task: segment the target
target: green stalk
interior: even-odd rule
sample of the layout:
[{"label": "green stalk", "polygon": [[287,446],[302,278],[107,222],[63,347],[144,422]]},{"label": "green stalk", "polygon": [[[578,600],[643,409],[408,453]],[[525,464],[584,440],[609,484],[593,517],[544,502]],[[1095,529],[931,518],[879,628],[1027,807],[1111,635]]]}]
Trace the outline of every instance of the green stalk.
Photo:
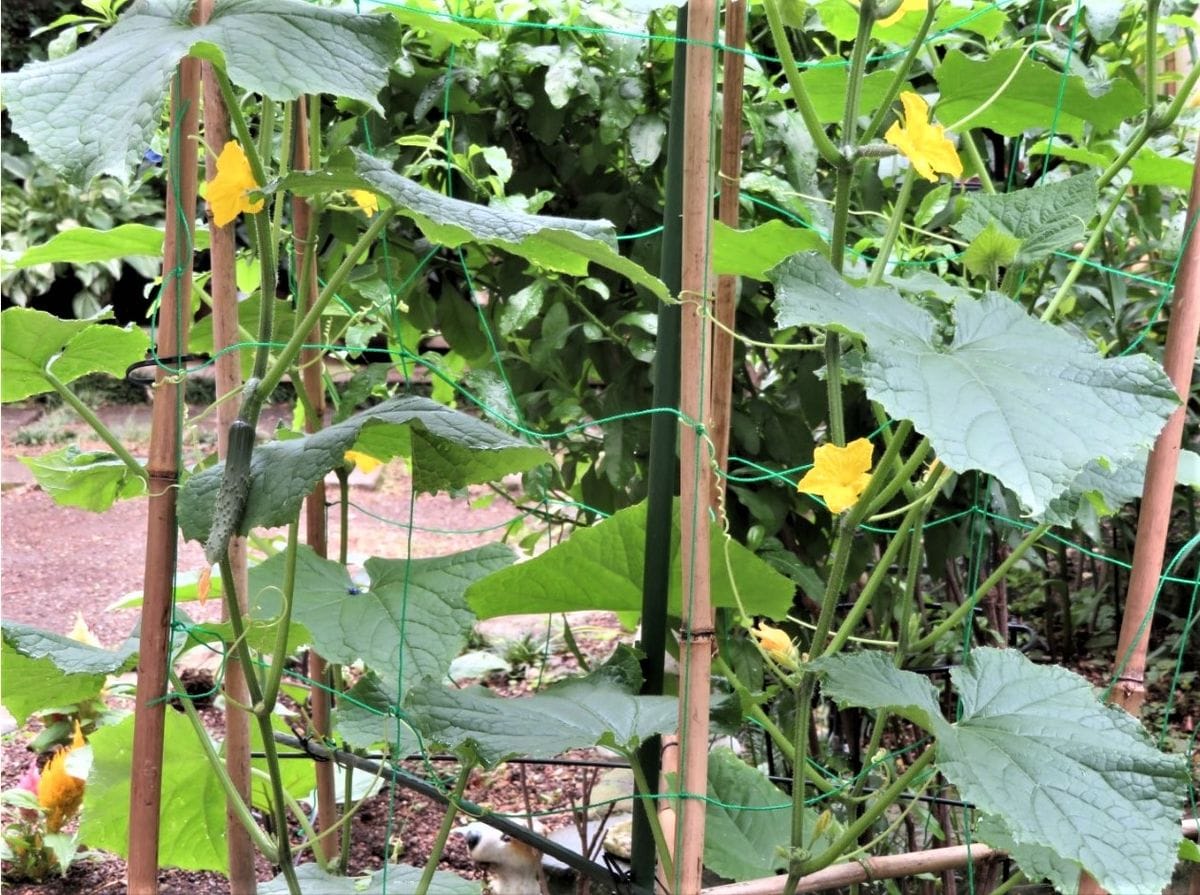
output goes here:
[{"label": "green stalk", "polygon": [[[869,808],[855,821],[847,826],[840,837],[821,855],[806,862],[801,869],[801,875],[811,873],[830,865],[840,857],[846,850],[857,842],[859,836],[869,828],[904,792],[909,786],[933,762],[935,750],[930,747],[916,761],[874,800]],[[793,895],[796,886],[792,885],[790,893],[785,887],[785,895]]]},{"label": "green stalk", "polygon": [[265,186],[267,179],[264,166],[256,144],[251,135],[232,84],[224,70],[217,64],[212,67],[234,130],[239,142],[246,154],[253,175],[257,183]]},{"label": "green stalk", "polygon": [[833,211],[834,215],[830,236],[831,264],[840,274],[844,266],[846,235],[848,229],[850,194],[852,184],[853,162],[847,161],[837,168]]},{"label": "green stalk", "polygon": [[895,71],[891,82],[882,99],[881,104],[863,132],[861,144],[868,143],[875,139],[897,96],[906,82],[917,57],[925,43],[925,39],[932,25],[938,5],[937,3],[929,3],[920,27],[899,67]]},{"label": "green stalk", "polygon": [[295,588],[299,522],[297,518],[289,524],[286,552],[281,614],[276,623],[276,636],[270,663],[261,697],[255,704],[254,711],[261,718],[269,718],[276,702],[287,657],[287,647]]},{"label": "green stalk", "polygon": [[801,78],[779,10],[779,0],[763,0],[773,41],[780,58],[785,76],[798,110],[813,139],[819,155],[828,163],[839,168],[844,161],[842,154],[828,137],[821,123]]},{"label": "green stalk", "polygon": [[464,761],[461,768],[448,808],[444,815],[443,820],[433,844],[431,853],[415,891],[415,895],[426,895],[443,852],[457,814],[458,806],[475,765],[473,761]]},{"label": "green stalk", "polygon": [[656,793],[651,791],[643,768],[636,751],[627,753],[635,784],[635,792],[645,793],[647,800],[647,806],[644,812],[652,833],[665,878],[669,880],[675,878],[675,871],[670,849],[666,840],[654,802]]},{"label": "green stalk", "polygon": [[920,652],[935,645],[939,639],[963,621],[982,597],[1006,575],[1011,568],[1052,526],[1048,523],[1043,523],[1029,531],[1025,537],[996,569],[974,592],[968,599],[940,624],[929,633],[912,644],[912,653]]},{"label": "green stalk", "polygon": [[[864,518],[871,518],[908,483],[916,468],[920,466],[928,453],[930,446],[928,438],[924,437],[916,445],[909,458],[900,468],[887,485],[876,496],[871,502]],[[915,499],[916,493],[914,492],[911,499]]]},{"label": "green stalk", "polygon": [[891,216],[881,244],[868,276],[866,285],[873,286],[881,282],[891,255],[892,249],[900,231],[904,215],[907,209],[916,175],[915,169],[910,165],[905,174],[899,193],[896,198]]},{"label": "green stalk", "polygon": [[[272,157],[276,112],[276,103],[265,95],[261,97],[260,110],[259,134],[257,146],[260,160],[264,160]],[[260,184],[266,184],[265,180],[259,180]]]},{"label": "green stalk", "polygon": [[252,706],[257,706],[262,700],[262,685],[258,676],[258,670],[247,643],[243,617],[237,595],[237,589],[227,551],[218,559],[222,577],[222,591],[225,597],[227,614],[234,637],[233,639],[236,658],[242,667]]},{"label": "green stalk", "polygon": [[[343,876],[347,875],[350,854],[351,838],[351,825],[347,823],[342,825],[340,837],[340,847],[338,865],[338,873]],[[353,788],[353,768],[345,766],[343,777],[343,810],[348,814],[352,800]]]},{"label": "green stalk", "polygon": [[[251,375],[253,379],[261,379],[265,372],[269,361],[273,324],[277,271],[270,219],[265,209],[253,215],[260,269],[259,324],[256,351]],[[262,401],[271,393],[259,391],[262,397],[253,406],[253,416],[243,415],[243,419],[252,426],[257,424],[258,409]]]},{"label": "green stalk", "polygon": [[1120,188],[1112,202],[1104,211],[1098,223],[1092,230],[1091,234],[1052,298],[1039,318],[1044,322],[1052,321],[1085,266],[1085,261],[1095,250],[1097,245],[1105,238],[1109,222],[1122,202],[1130,186],[1126,184]]},{"label": "green stalk", "polygon": [[977,146],[970,131],[962,135],[962,145],[972,168],[979,178],[984,192],[991,195],[995,194],[996,190]]},{"label": "green stalk", "polygon": [[292,336],[279,354],[274,363],[262,378],[256,391],[259,404],[274,390],[294,362],[304,343],[305,334],[315,326],[328,303],[342,286],[357,264],[362,253],[366,251],[395,215],[397,209],[393,206],[379,212],[334,272],[312,306],[297,325]]},{"label": "green stalk", "polygon": [[915,596],[920,574],[923,551],[923,538],[913,538],[909,544],[909,551],[907,559],[907,571],[897,637],[896,661],[899,666],[907,656],[910,621],[915,604]]},{"label": "green stalk", "polygon": [[[291,794],[284,790],[284,794],[288,807],[294,816],[304,835],[304,840],[294,853],[298,855],[307,849],[312,848],[314,856],[323,871],[329,872],[329,867],[320,850],[312,847],[319,839],[300,804]],[[251,775],[270,784],[269,775],[264,771],[251,767]]]},{"label": "green stalk", "polygon": [[148,474],[143,466],[136,460],[115,435],[86,404],[81,401],[67,385],[51,373],[48,364],[39,372],[63,399],[96,433],[112,450],[131,472],[144,482],[148,482]]},{"label": "green stalk", "polygon": [[[249,834],[259,852],[270,862],[276,863],[276,845],[257,823],[241,795],[229,777],[223,759],[218,753],[191,700],[184,695],[179,699],[214,774],[226,796],[227,803]],[[186,687],[172,668],[168,670],[172,688],[182,694],[186,694]]]},{"label": "green stalk", "polygon": [[795,722],[793,728],[793,742],[795,750],[795,758],[793,765],[791,824],[788,872],[783,895],[794,895],[799,879],[803,874],[801,857],[804,839],[805,817],[805,799],[806,789],[804,781],[808,760],[809,728],[812,698],[815,687],[816,677],[814,673],[804,673],[798,687],[794,688],[795,706]]},{"label": "green stalk", "polygon": [[862,83],[872,30],[876,16],[876,7],[875,0],[860,0],[858,27],[852,50],[849,66],[841,136],[843,147],[854,147],[857,142],[857,123]]},{"label": "green stalk", "polygon": [[828,329],[823,350],[826,366],[826,379],[827,399],[829,407],[829,439],[835,445],[844,446],[846,442],[841,382],[841,356],[840,334]]},{"label": "green stalk", "polygon": [[[287,101],[284,105],[284,116],[281,134],[281,148],[276,169],[276,177],[283,178],[289,171],[294,139],[295,117],[295,101]],[[279,246],[281,240],[285,194],[283,190],[278,190],[272,198],[273,212],[272,216],[271,245],[275,247]]]},{"label": "green stalk", "polygon": [[303,895],[294,867],[288,833],[288,809],[271,718],[270,713],[256,717],[263,742],[263,752],[271,787],[271,808],[272,818],[277,834],[277,863],[288,886],[290,895]]},{"label": "green stalk", "polygon": [[938,492],[942,477],[930,477],[918,500],[911,505],[896,533],[892,535],[885,550],[852,607],[822,655],[829,656],[838,652],[848,640],[887,574],[893,560],[908,539],[919,533],[921,525],[929,510],[931,497]]}]

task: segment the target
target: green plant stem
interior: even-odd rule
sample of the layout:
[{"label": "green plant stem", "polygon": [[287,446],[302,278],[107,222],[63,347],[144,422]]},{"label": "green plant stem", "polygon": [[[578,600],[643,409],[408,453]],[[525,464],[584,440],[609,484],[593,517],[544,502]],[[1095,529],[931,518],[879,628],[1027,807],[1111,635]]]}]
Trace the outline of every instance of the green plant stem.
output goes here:
[{"label": "green plant stem", "polygon": [[251,135],[232,84],[221,66],[214,64],[212,67],[234,130],[239,142],[246,154],[253,175],[257,184],[266,185],[267,179],[264,166],[256,144]]},{"label": "green plant stem", "polygon": [[658,794],[650,790],[646,775],[636,751],[626,753],[635,782],[635,792],[642,792],[649,801],[645,814],[652,832],[664,876],[668,881],[675,878],[674,865],[670,849],[663,831],[654,800]]},{"label": "green plant stem", "polygon": [[846,442],[841,382],[841,355],[840,334],[831,330],[827,331],[825,344],[823,349],[826,366],[826,382],[828,406],[829,440],[835,445],[844,446]]},{"label": "green plant stem", "polygon": [[[887,485],[883,487],[871,502],[864,517],[871,518],[907,484],[914,472],[924,460],[930,448],[928,437],[923,437],[914,448],[910,456],[891,479]],[[915,491],[909,499],[916,499]]]},{"label": "green plant stem", "polygon": [[1186,102],[1200,77],[1200,67],[1194,67],[1178,86],[1178,92],[1175,99],[1161,116],[1155,116],[1152,107],[1148,109],[1145,122],[1120,155],[1106,168],[1097,181],[1098,188],[1103,189],[1122,171],[1133,157],[1138,153],[1153,134],[1172,126],[1185,107]]},{"label": "green plant stem", "polygon": [[246,639],[246,634],[235,582],[227,551],[218,559],[222,577],[222,591],[225,598],[227,614],[234,637],[234,648],[237,660],[242,666],[252,706],[257,705],[262,701],[262,685]]},{"label": "green plant stem", "polygon": [[1022,884],[1028,880],[1025,874],[1017,869],[1010,878],[992,890],[991,895],[1005,895],[1017,886]]},{"label": "green plant stem", "polygon": [[1107,227],[1115,212],[1122,202],[1129,188],[1127,184],[1119,188],[1116,195],[1111,203],[1102,214],[1098,223],[1094,226],[1088,239],[1040,317],[1043,322],[1049,322],[1053,320],[1085,266],[1085,262],[1092,254],[1107,234]]},{"label": "green plant stem", "polygon": [[171,668],[169,672],[172,689],[181,694],[180,701],[215,777],[225,793],[227,802],[254,842],[256,848],[272,863],[276,863],[276,845],[257,823],[241,795],[229,777],[223,759],[218,753],[191,700],[187,697],[185,685]]},{"label": "green plant stem", "polygon": [[971,131],[962,135],[961,144],[972,168],[978,177],[983,191],[990,195],[995,194],[996,190],[985,163],[974,140]]},{"label": "green plant stem", "polygon": [[[924,772],[934,759],[935,750],[930,747],[915,762],[876,798],[857,820],[847,826],[835,842],[819,856],[804,863],[800,871],[801,875],[811,873],[830,865],[842,855],[844,851],[855,844],[861,834],[865,831],[902,795],[912,782]],[[785,895],[790,894],[785,887]],[[791,888],[794,894],[794,884]]]},{"label": "green plant stem", "polygon": [[[270,220],[265,209],[252,215],[254,224],[260,268],[260,291],[258,336],[251,378],[261,379],[266,371],[270,355],[270,345],[273,329],[273,325],[277,272]],[[253,416],[242,416],[244,420],[252,426],[257,424],[258,409],[269,392],[266,392],[252,407]]]},{"label": "green plant stem", "polygon": [[836,177],[832,225],[830,239],[830,261],[835,270],[841,273],[844,267],[849,214],[850,195],[852,184],[853,162],[846,162],[838,167]]},{"label": "green plant stem", "polygon": [[287,647],[295,588],[299,522],[296,518],[289,524],[282,595],[282,608],[280,616],[276,621],[276,636],[270,664],[260,700],[255,703],[254,709],[256,716],[269,718],[277,699],[287,658]]},{"label": "green plant stem", "polygon": [[900,617],[898,621],[896,660],[899,666],[908,655],[908,643],[912,613],[915,605],[915,599],[920,576],[924,544],[923,537],[910,539],[907,561],[907,571],[904,591],[903,591]]},{"label": "green plant stem", "polygon": [[803,875],[801,859],[804,839],[806,796],[805,773],[808,763],[809,726],[811,717],[811,705],[816,679],[815,674],[810,672],[802,675],[799,685],[794,690],[795,712],[793,730],[793,741],[795,752],[793,764],[791,825],[790,838],[790,855],[788,863],[788,875],[784,889],[784,895],[794,895],[799,879]]},{"label": "green plant stem", "polygon": [[[312,848],[318,838],[301,805],[291,794],[284,790],[284,796],[288,807],[295,818],[304,835],[304,842],[294,850],[293,854],[298,855],[311,847],[315,858],[323,871],[329,872],[329,866],[320,849]],[[269,776],[265,771],[251,767],[251,775],[270,784]]]},{"label": "green plant stem", "polygon": [[[281,146],[276,168],[277,177],[282,178],[290,171],[290,163],[294,139],[295,117],[295,101],[287,101],[284,105],[284,117],[280,140]],[[281,241],[285,195],[282,189],[272,195],[272,215],[271,244],[273,248],[279,246]]]},{"label": "green plant stem", "polygon": [[877,255],[872,264],[867,280],[867,286],[873,286],[881,282],[888,265],[893,247],[898,237],[911,195],[916,175],[915,170],[911,165],[906,172],[894,204],[891,216]]},{"label": "green plant stem", "polygon": [[1052,527],[1049,523],[1042,523],[1031,530],[984,582],[980,585],[968,599],[940,624],[929,633],[912,644],[912,653],[920,652],[935,645],[939,639],[959,624],[971,612],[978,601],[991,590],[1041,537]]},{"label": "green plant stem", "polygon": [[845,156],[852,157],[852,149],[857,143],[857,124],[861,91],[867,56],[871,40],[871,33],[876,17],[876,0],[861,0],[859,7],[859,17],[856,35],[852,48],[848,71],[841,137]]},{"label": "green plant stem", "polygon": [[883,554],[877,562],[868,580],[822,655],[827,656],[835,654],[843,647],[873,599],[876,592],[888,574],[888,569],[907,540],[918,535],[922,524],[929,511],[933,499],[949,471],[942,476],[931,476],[916,500],[912,503],[898,529],[890,538]]},{"label": "green plant stem", "polygon": [[881,129],[893,103],[906,82],[918,55],[925,44],[925,39],[934,20],[938,3],[929,3],[920,27],[899,67],[895,69],[892,80],[881,100],[880,106],[862,133],[861,144],[866,144],[875,139]]},{"label": "green plant stem", "polygon": [[881,745],[889,714],[888,709],[879,709],[875,717],[872,733],[865,751],[867,766],[857,778],[851,791],[851,797],[856,798],[860,796],[867,782],[867,773],[874,764],[874,757]]},{"label": "green plant stem", "polygon": [[[274,141],[274,135],[276,115],[276,103],[267,96],[261,96],[260,109],[259,130],[257,146],[259,158],[263,163],[263,169],[265,174],[265,160],[271,158]],[[261,184],[266,184],[266,179],[257,181]]]},{"label": "green plant stem", "polygon": [[48,365],[41,370],[41,374],[46,380],[63,399],[97,434],[135,475],[144,482],[148,482],[149,476],[145,469],[124,446],[116,436],[84,402],[64,383],[51,373]]},{"label": "green plant stem", "polygon": [[[271,714],[256,716],[263,744],[263,755],[266,765],[266,772],[269,778],[271,791],[271,810],[274,827],[277,831],[277,864],[288,886],[290,895],[303,895],[295,872],[288,835],[288,808],[271,719]],[[284,657],[278,657],[281,662]]]},{"label": "green plant stem", "polygon": [[[351,825],[347,823],[342,825],[340,836],[340,845],[338,865],[338,871],[340,875],[346,875],[348,871],[351,841]],[[354,769],[346,766],[343,770],[343,810],[347,817],[351,812],[350,806],[352,802]]]},{"label": "green plant stem", "polygon": [[779,8],[779,0],[764,0],[764,5],[772,38],[781,61],[783,70],[798,111],[811,135],[819,155],[828,163],[839,168],[844,160],[841,153],[826,134],[800,76]]},{"label": "green plant stem", "polygon": [[379,212],[331,276],[314,303],[297,325],[289,341],[280,351],[274,363],[262,378],[256,390],[259,403],[272,392],[295,361],[296,357],[303,346],[305,335],[316,325],[328,303],[341,287],[358,263],[360,257],[374,242],[394,216],[396,210],[393,206]]},{"label": "green plant stem", "polygon": [[426,895],[443,852],[457,814],[458,806],[475,765],[473,761],[464,761],[462,765],[442,823],[432,846],[431,853],[415,891],[415,895]]}]

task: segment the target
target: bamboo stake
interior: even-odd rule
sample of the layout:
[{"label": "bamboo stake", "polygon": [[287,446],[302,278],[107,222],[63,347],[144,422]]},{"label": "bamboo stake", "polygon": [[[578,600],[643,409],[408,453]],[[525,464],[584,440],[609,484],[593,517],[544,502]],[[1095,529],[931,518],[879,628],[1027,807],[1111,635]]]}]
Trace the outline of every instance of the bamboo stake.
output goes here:
[{"label": "bamboo stake", "polygon": [[[742,145],[742,117],[745,55],[735,51],[745,44],[746,19],[745,0],[729,0],[725,9],[725,45],[730,48],[723,53],[723,79],[718,216],[722,224],[737,229],[739,221],[739,197]],[[713,424],[712,437],[715,446],[717,471],[727,472],[732,398],[731,386],[734,356],[734,332],[738,278],[731,275],[720,275],[717,280],[711,375]],[[715,489],[724,490],[724,482],[716,482]],[[720,512],[721,507],[714,505],[714,510]]]},{"label": "bamboo stake", "polygon": [[1113,694],[1113,701],[1133,715],[1139,715],[1145,698],[1144,678],[1150,626],[1141,624],[1149,613],[1162,569],[1186,413],[1186,400],[1190,390],[1197,341],[1200,336],[1200,239],[1194,226],[1200,211],[1200,167],[1199,163],[1194,173],[1189,203],[1190,237],[1184,247],[1175,287],[1165,347],[1164,368],[1178,391],[1183,402],[1172,415],[1158,437],[1149,458],[1138,522],[1132,568],[1116,658],[1118,664],[1129,656]]},{"label": "bamboo stake", "polygon": [[[234,224],[216,227],[210,206],[207,216],[210,239],[211,278],[209,282],[212,304],[214,348],[219,351],[238,342],[238,306],[236,284],[236,238]],[[223,685],[226,698],[224,747],[226,772],[246,803],[250,803],[250,719],[248,714],[237,706],[251,703],[241,663],[229,662],[226,666]],[[229,865],[230,895],[254,895],[257,886],[254,847],[248,832],[231,807],[226,808],[226,830]],[[205,156],[205,177],[210,182],[216,175],[214,150],[219,151],[230,139],[229,118],[211,64],[203,62],[204,131],[207,150]],[[242,385],[240,352],[229,352],[218,356],[215,363],[216,394],[221,398],[238,393]],[[236,536],[229,543],[229,558],[237,594],[244,610],[247,599],[247,559],[245,537]],[[237,400],[223,400],[218,406],[218,455],[223,460],[227,455],[230,426],[237,416]],[[213,0],[199,0],[200,21],[207,21],[211,13]]]},{"label": "bamboo stake", "polygon": [[[308,242],[316,239],[316,221],[311,202],[305,198],[293,197],[293,232],[296,255],[309,269],[297,272],[297,282],[308,284],[304,295],[297,297],[306,313],[315,303],[318,291],[315,251],[308,251]],[[301,384],[317,417],[305,420],[306,431],[312,433],[322,429],[325,404],[322,355],[319,349],[305,347],[300,354]],[[311,648],[308,657],[308,677],[315,682],[310,691],[312,725],[316,736],[327,739],[331,732],[331,698],[323,685],[328,673],[327,662]],[[321,557],[327,557],[328,543],[325,482],[319,481],[305,501],[306,543]],[[320,833],[333,828],[337,822],[334,768],[331,763],[319,762],[315,765],[318,804],[316,830]],[[307,98],[302,96],[296,103],[296,127],[293,168],[300,171],[311,168]],[[330,834],[321,840],[319,846],[328,860],[337,855],[338,840]],[[306,337],[311,344],[320,343],[320,327],[317,323]]]},{"label": "bamboo stake", "polygon": [[[157,874],[164,721],[170,642],[170,618],[177,547],[176,506],[179,384],[160,366],[156,373],[148,467],[147,531],[131,776],[127,881],[129,895],[155,895],[158,890]],[[164,243],[164,280],[160,302],[157,350],[160,357],[183,355],[186,347],[192,279],[192,252],[193,234],[196,207],[197,133],[200,68],[198,60],[186,58],[180,62],[178,81],[171,94],[171,120],[177,129],[170,166],[167,195],[178,199],[167,215]]]},{"label": "bamboo stake", "polygon": [[676,895],[698,892],[701,884],[707,784],[707,746],[711,653],[714,637],[710,590],[710,529],[708,513],[712,503],[712,478],[708,447],[698,427],[711,419],[711,390],[704,381],[707,361],[703,353],[711,346],[710,299],[710,238],[712,211],[711,193],[714,51],[711,46],[716,24],[715,0],[691,0],[688,17],[687,80],[685,87],[681,296],[684,306],[681,325],[680,409],[696,423],[684,425],[681,436],[681,550],[684,598],[680,634],[681,673],[680,736],[682,747],[680,789],[684,794],[678,804],[679,830],[676,837]]},{"label": "bamboo stake", "polygon": [[[1121,669],[1111,699],[1133,716],[1139,716],[1145,699],[1145,669],[1151,626],[1142,622],[1149,617],[1162,569],[1170,520],[1178,464],[1197,341],[1200,336],[1200,240],[1194,226],[1200,211],[1200,164],[1194,172],[1189,201],[1189,239],[1182,249],[1182,259],[1176,280],[1165,349],[1164,367],[1184,402],[1176,409],[1159,435],[1149,457],[1140,510],[1132,566],[1115,661]],[[1106,891],[1088,874],[1081,875],[1079,895],[1101,895]]]},{"label": "bamboo stake", "polygon": [[[796,892],[820,892],[876,880],[953,870],[971,863],[977,864],[1004,856],[1003,852],[983,845],[940,848],[906,854],[871,857],[848,863],[834,865],[800,878]],[[780,895],[786,883],[786,876],[781,875],[756,880],[704,889],[701,895]]]}]

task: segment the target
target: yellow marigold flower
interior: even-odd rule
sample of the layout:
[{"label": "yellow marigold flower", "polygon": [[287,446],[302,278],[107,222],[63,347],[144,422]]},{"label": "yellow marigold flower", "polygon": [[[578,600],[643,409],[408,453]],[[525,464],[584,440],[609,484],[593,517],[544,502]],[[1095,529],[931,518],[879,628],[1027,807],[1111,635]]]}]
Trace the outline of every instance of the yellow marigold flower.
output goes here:
[{"label": "yellow marigold flower", "polygon": [[797,658],[797,651],[789,636],[782,630],[774,627],[764,622],[760,622],[750,632],[755,638],[764,650],[774,658],[788,664],[794,664]]},{"label": "yellow marigold flower", "polygon": [[349,195],[362,211],[369,216],[374,215],[379,210],[378,197],[372,192],[364,190],[350,190]]},{"label": "yellow marigold flower", "polygon": [[256,213],[264,207],[264,198],[250,200],[249,193],[262,187],[255,180],[247,157],[243,149],[237,141],[228,141],[216,160],[217,175],[208,183],[207,198],[213,212],[215,226],[224,226],[234,221],[241,212]]},{"label": "yellow marigold flower", "polygon": [[344,457],[347,462],[352,462],[358,470],[364,473],[370,473],[375,469],[383,465],[383,461],[359,451],[350,450],[345,452]]},{"label": "yellow marigold flower", "polygon": [[84,792],[85,781],[69,773],[66,767],[67,757],[71,752],[84,746],[85,742],[77,720],[71,745],[58,751],[44,767],[37,785],[37,797],[39,805],[47,811],[46,828],[51,832],[57,832],[78,812]]},{"label": "yellow marigold flower", "polygon": [[910,12],[917,11],[925,12],[928,7],[927,0],[902,0],[900,6],[890,15],[884,18],[877,20],[878,24],[886,27],[894,24],[899,21]]},{"label": "yellow marigold flower", "polygon": [[841,513],[853,506],[869,482],[873,448],[868,439],[860,438],[843,447],[827,444],[817,447],[814,453],[814,465],[798,483],[797,490],[801,492],[821,496],[832,513]]},{"label": "yellow marigold flower", "polygon": [[904,108],[903,123],[897,121],[886,132],[885,139],[907,157],[917,173],[927,180],[937,181],[937,171],[959,177],[963,174],[963,167],[952,142],[947,138],[943,126],[930,123],[928,106],[923,98],[915,93],[906,91],[899,95]]}]

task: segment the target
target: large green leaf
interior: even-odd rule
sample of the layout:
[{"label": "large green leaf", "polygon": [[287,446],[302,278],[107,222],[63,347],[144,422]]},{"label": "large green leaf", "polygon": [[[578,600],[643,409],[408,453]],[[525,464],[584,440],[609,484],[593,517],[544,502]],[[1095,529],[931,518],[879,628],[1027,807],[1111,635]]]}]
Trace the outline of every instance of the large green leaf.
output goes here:
[{"label": "large green leaf", "polygon": [[643,286],[660,299],[670,298],[664,284],[635,262],[621,255],[617,249],[612,225],[607,221],[592,221],[536,215],[485,206],[448,197],[404,177],[393,170],[388,163],[356,151],[358,174],[370,188],[392,200],[399,207],[399,213],[413,220],[430,241],[453,248],[471,242],[497,247],[525,258],[547,269],[579,276],[587,275],[589,263],[595,263],[624,276],[634,283]]},{"label": "large green leaf", "polygon": [[480,686],[460,690],[445,688],[433,680],[410,691],[406,705],[410,715],[431,741],[468,752],[488,767],[515,755],[547,759],[571,749],[602,745],[628,753],[645,738],[673,730],[677,726],[678,703],[674,697],[632,695],[604,673],[560,682],[531,697],[503,698]]},{"label": "large green leaf", "polygon": [[1088,225],[1096,213],[1098,198],[1096,174],[1088,173],[1034,188],[999,194],[974,196],[954,229],[970,240],[991,227],[1021,241],[1014,263],[1025,266],[1085,239]]},{"label": "large green leaf", "polygon": [[102,512],[110,507],[115,501],[139,496],[145,492],[145,482],[114,454],[100,451],[82,451],[75,445],[68,445],[54,452],[19,459],[31,470],[39,485],[57,504],[78,507],[95,512]]},{"label": "large green leaf", "polygon": [[809,253],[790,258],[771,272],[776,288],[775,309],[779,326],[818,325],[863,336],[868,344],[861,371],[868,394],[897,419],[909,419],[931,442],[940,460],[956,472],[977,469],[993,475],[1016,494],[1031,515],[1041,517],[1050,502],[1067,491],[1090,462],[1104,458],[1117,465],[1151,443],[1179,400],[1162,368],[1146,356],[1101,358],[1089,343],[1066,331],[1030,318],[1017,304],[998,294],[988,294],[980,301],[961,300],[954,305],[955,330],[951,340],[941,335],[935,318],[887,287],[857,288],[844,281],[819,254]]},{"label": "large green leaf", "polygon": [[[185,716],[168,710],[164,718],[164,745],[161,765],[162,783],[158,862],[159,866],[227,872],[224,792],[203,753]],[[92,735],[93,764],[85,791],[80,835],[89,846],[128,857],[130,782],[134,719],[132,715],[120,724],[102,728]]]},{"label": "large green leaf", "polygon": [[[256,448],[251,461],[250,490],[240,529],[244,533],[254,527],[284,525],[294,518],[304,498],[328,472],[343,465],[345,452],[353,448],[385,461],[397,456],[411,457],[414,488],[431,493],[496,479],[510,473],[526,471],[551,460],[546,451],[516,439],[475,418],[419,396],[393,398],[303,438],[272,442]],[[221,463],[189,478],[182,489],[179,506],[180,526],[186,538],[204,541],[208,537],[213,507],[224,469]]]},{"label": "large green leaf", "polygon": [[86,320],[64,320],[42,311],[20,307],[11,307],[0,313],[0,401],[7,403],[53,390],[43,373],[48,364],[51,373],[65,384],[89,373],[103,372],[122,377],[130,364],[142,360],[149,345],[148,335],[134,326],[122,328],[99,322],[111,318],[111,312]]},{"label": "large green leaf", "polygon": [[718,221],[713,222],[713,256],[712,261],[714,273],[744,276],[765,280],[768,271],[790,255],[811,250],[828,254],[828,246],[816,231],[792,227],[777,219],[746,230],[733,229]]},{"label": "large green leaf", "polygon": [[[162,229],[138,223],[126,223],[108,230],[79,227],[60,232],[44,243],[30,247],[15,259],[4,263],[5,268],[19,269],[39,264],[63,262],[77,264],[107,261],[132,256],[161,256],[164,234]],[[208,230],[200,229],[195,232],[194,247],[199,250],[207,248],[209,244]]]},{"label": "large green leaf", "polygon": [[[590,527],[575,530],[568,539],[535,558],[489,576],[468,588],[467,599],[473,611],[481,618],[517,613],[563,612],[580,610],[641,611],[645,543],[646,503],[642,502]],[[735,608],[739,605],[730,582],[730,570],[746,613],[777,619],[787,615],[796,589],[790,581],[736,541],[729,541],[727,555],[725,536],[715,523],[712,528],[712,599],[714,606]],[[669,612],[679,615],[682,603],[682,578],[679,518],[676,504],[672,536],[672,564]]]},{"label": "large green leaf", "polygon": [[[1188,782],[1186,759],[1158,752],[1137,720],[1121,710],[1099,703],[1088,680],[1060,667],[1035,665],[1018,651],[985,648],[972,652],[964,665],[950,672],[960,698],[961,716],[955,724],[934,713],[925,728],[935,735],[938,767],[964,798],[999,820],[1007,836],[997,838],[997,845],[1021,844],[1014,857],[1034,861],[1023,869],[1035,874],[1052,866],[1086,870],[1109,892],[1158,892],[1169,882],[1180,835],[1178,818]],[[927,701],[931,686],[921,675],[895,670],[890,656],[869,652],[822,659],[823,693],[840,702],[875,709],[894,710]]]},{"label": "large green leaf", "polygon": [[109,650],[76,641],[62,635],[15,622],[0,622],[0,674],[3,678],[3,703],[18,723],[23,723],[32,712],[47,708],[71,705],[98,696],[108,675],[131,669],[136,661],[137,639],[131,636],[116,650]]},{"label": "large green leaf", "polygon": [[[292,620],[307,632],[307,639],[325,659],[348,666],[360,660],[392,688],[403,674],[402,689],[407,690],[412,681],[427,677],[444,680],[451,661],[464,648],[474,617],[466,605],[464,593],[470,583],[513,563],[513,552],[503,544],[492,544],[451,555],[405,561],[371,557],[363,566],[371,581],[365,586],[355,585],[344,565],[321,558],[307,548],[298,549]],[[252,574],[253,613],[261,620],[275,619],[280,611],[285,556],[281,553],[256,567]]]},{"label": "large green leaf", "polygon": [[423,743],[409,726],[407,716],[397,708],[394,680],[389,686],[371,671],[361,677],[351,689],[342,695],[334,712],[334,726],[338,736],[343,738],[350,748],[368,749],[382,743],[390,744],[392,754],[414,754],[422,751]]},{"label": "large green leaf", "polygon": [[193,0],[141,0],[97,41],[61,59],[33,63],[2,81],[14,129],[38,156],[80,184],[106,172],[127,180],[157,128],[169,81],[178,61],[198,44],[204,44],[206,58],[221,60],[233,82],[250,91],[284,101],[308,93],[325,93],[359,100],[382,112],[374,96],[384,84],[402,31],[393,17],[360,15],[349,9],[331,9],[295,0],[217,0],[208,23],[194,26],[189,20]]},{"label": "large green leaf", "polygon": [[1064,75],[1046,65],[1025,56],[1024,48],[1013,46],[993,52],[981,59],[952,48],[934,72],[941,93],[937,108],[937,119],[948,127],[971,114],[970,128],[985,127],[1008,136],[1016,136],[1032,129],[1050,129],[1079,138],[1088,122],[1101,132],[1110,130],[1142,110],[1142,95],[1130,81],[1118,77],[1104,93],[1093,93],[1083,78],[1076,75],[1067,76],[1065,86],[1060,86]]},{"label": "large green leaf", "polygon": [[[791,798],[768,780],[762,772],[750,766],[730,750],[722,748],[711,751],[708,758],[708,794],[710,799],[706,807],[704,866],[721,876],[738,882],[766,877],[787,869],[788,864],[784,851],[791,845]],[[802,847],[811,854],[822,853],[842,830],[841,825],[830,818],[817,838],[812,837],[820,815],[811,808],[805,808],[805,840]]]}]

